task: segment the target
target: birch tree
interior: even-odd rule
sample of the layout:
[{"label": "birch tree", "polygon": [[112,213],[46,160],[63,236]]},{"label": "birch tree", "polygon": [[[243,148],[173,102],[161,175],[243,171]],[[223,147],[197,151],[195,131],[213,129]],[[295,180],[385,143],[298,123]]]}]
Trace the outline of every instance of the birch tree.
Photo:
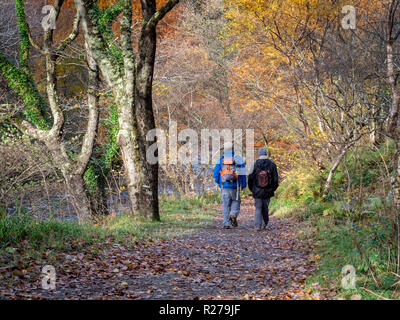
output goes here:
[{"label": "birch tree", "polygon": [[387,82],[391,93],[391,104],[389,113],[387,130],[390,137],[396,142],[397,150],[397,166],[396,175],[394,181],[394,201],[396,209],[400,209],[400,134],[399,111],[400,96],[398,86],[398,79],[399,75],[395,49],[395,44],[398,40],[400,36],[400,30],[399,26],[400,22],[399,18],[400,8],[400,1],[396,0],[390,0],[387,6],[384,28],[384,36],[386,47]]}]

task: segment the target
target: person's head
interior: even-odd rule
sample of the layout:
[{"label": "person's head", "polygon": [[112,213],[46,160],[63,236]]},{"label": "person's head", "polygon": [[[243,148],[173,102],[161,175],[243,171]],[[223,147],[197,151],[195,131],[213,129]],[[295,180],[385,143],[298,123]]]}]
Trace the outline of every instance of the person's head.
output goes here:
[{"label": "person's head", "polygon": [[231,141],[228,141],[224,143],[224,152],[233,150],[234,148],[234,147]]},{"label": "person's head", "polygon": [[268,158],[268,152],[266,148],[262,147],[263,148],[259,148],[258,152],[258,156],[260,157],[263,156],[267,156]]}]

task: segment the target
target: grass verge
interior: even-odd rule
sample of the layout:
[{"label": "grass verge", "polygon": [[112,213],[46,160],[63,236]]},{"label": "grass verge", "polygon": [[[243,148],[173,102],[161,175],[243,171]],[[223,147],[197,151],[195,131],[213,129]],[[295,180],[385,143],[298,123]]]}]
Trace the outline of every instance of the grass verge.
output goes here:
[{"label": "grass verge", "polygon": [[75,248],[80,245],[112,239],[116,242],[123,242],[138,241],[149,238],[154,239],[177,236],[191,232],[198,228],[205,227],[211,224],[216,214],[212,204],[217,200],[213,194],[191,199],[167,200],[161,201],[160,206],[161,222],[150,221],[138,216],[132,216],[123,214],[112,218],[107,216],[94,225],[84,224],[68,221],[63,222],[54,220],[46,221],[41,221],[27,214],[21,214],[0,219],[0,249],[10,253],[22,242],[31,248],[39,250],[44,248],[65,249]]},{"label": "grass verge", "polygon": [[[316,272],[306,281],[306,288],[314,293],[319,293],[329,299],[360,299],[365,300],[400,299],[400,293],[398,285],[400,277],[396,275],[393,269],[393,264],[389,260],[389,256],[383,252],[377,238],[384,237],[385,230],[381,227],[377,226],[373,228],[370,224],[349,221],[337,220],[331,217],[315,216],[300,223],[298,233],[300,238],[313,239],[315,244],[313,251],[317,265]],[[343,279],[351,277],[350,273],[343,270],[346,265],[354,267],[356,281],[354,289],[343,287]]]},{"label": "grass verge", "polygon": [[[328,299],[400,299],[400,220],[392,202],[390,185],[396,169],[395,146],[389,141],[380,146],[372,148],[360,148],[348,153],[333,177],[332,188],[326,198],[322,198],[322,190],[327,177],[327,170],[320,171],[315,168],[301,166],[288,172],[271,204],[271,209],[277,216],[289,216],[297,220],[299,238],[303,237],[313,240],[312,257],[317,263],[317,270],[306,282],[307,290]],[[344,266],[352,266],[356,278],[355,289],[343,289],[342,281],[351,277],[349,271],[342,273]]]}]

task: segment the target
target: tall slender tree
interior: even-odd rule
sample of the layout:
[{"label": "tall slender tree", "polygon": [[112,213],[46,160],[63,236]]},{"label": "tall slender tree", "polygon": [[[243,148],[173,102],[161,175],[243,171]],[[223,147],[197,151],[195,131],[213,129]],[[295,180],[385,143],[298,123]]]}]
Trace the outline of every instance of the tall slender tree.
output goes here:
[{"label": "tall slender tree", "polygon": [[399,21],[398,15],[400,11],[400,0],[390,0],[386,8],[385,27],[384,26],[385,34],[386,53],[387,75],[387,81],[391,94],[391,103],[388,121],[388,135],[395,140],[397,148],[397,173],[394,180],[394,202],[397,209],[400,209],[400,129],[399,116],[400,96],[398,86],[398,78],[399,74],[397,70],[396,63],[395,51],[394,47],[396,42],[400,36]]}]

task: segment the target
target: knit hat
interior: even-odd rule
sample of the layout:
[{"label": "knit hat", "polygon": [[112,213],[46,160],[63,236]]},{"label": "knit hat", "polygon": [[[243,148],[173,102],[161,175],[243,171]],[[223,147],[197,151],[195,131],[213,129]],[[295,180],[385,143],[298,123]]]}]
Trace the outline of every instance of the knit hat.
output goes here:
[{"label": "knit hat", "polygon": [[258,152],[258,156],[268,156],[268,152],[266,148],[259,148]]},{"label": "knit hat", "polygon": [[224,150],[227,151],[231,150],[233,149],[233,145],[231,141],[228,141],[224,143]]}]

